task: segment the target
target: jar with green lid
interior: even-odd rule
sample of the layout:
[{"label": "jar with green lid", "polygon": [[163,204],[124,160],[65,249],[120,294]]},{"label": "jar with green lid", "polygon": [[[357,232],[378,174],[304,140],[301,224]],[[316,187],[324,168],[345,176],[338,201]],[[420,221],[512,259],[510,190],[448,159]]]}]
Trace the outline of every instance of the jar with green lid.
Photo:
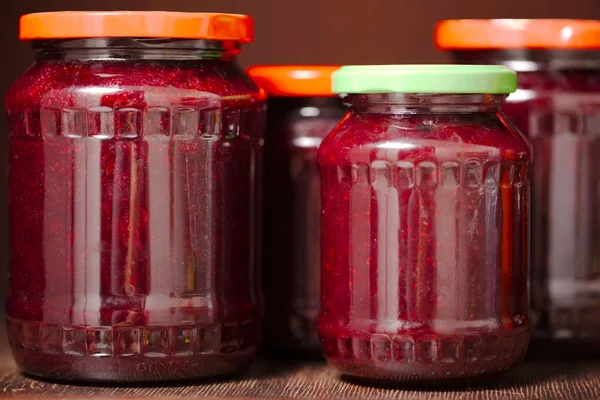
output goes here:
[{"label": "jar with green lid", "polygon": [[346,375],[377,380],[432,382],[477,377],[505,370],[522,360],[529,341],[528,250],[530,147],[500,111],[506,96],[516,89],[516,74],[502,66],[389,65],[385,66],[345,66],[333,74],[333,91],[343,95],[350,110],[344,120],[325,138],[318,153],[322,184],[322,289],[319,328],[327,360]]}]

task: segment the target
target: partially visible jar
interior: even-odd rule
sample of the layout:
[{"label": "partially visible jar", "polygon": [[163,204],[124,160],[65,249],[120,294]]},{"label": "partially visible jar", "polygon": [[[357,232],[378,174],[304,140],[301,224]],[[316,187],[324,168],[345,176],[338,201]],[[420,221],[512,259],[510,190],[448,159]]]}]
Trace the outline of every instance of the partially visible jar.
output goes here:
[{"label": "partially visible jar", "polygon": [[259,166],[264,98],[258,88],[236,63],[241,44],[252,40],[252,19],[241,15],[155,12],[60,12],[25,15],[21,20],[21,40],[32,40],[37,61],[9,88],[6,98],[9,125],[10,285],[7,302],[9,339],[17,364],[27,374],[52,379],[117,382],[144,381],[149,382],[228,375],[251,363],[256,353],[260,321],[255,272],[255,238]]},{"label": "partially visible jar", "polygon": [[331,92],[331,75],[339,66],[293,65],[289,66],[256,66],[249,69],[248,73],[268,95],[268,113],[264,152],[265,173],[263,199],[263,285],[265,298],[264,347],[269,354],[280,357],[317,356],[321,355],[321,347],[316,325],[319,307],[320,287],[320,180],[317,159],[317,150],[322,140],[344,116],[346,110],[340,98]]},{"label": "partially visible jar", "polygon": [[[562,20],[457,20],[441,22],[437,27],[436,42],[440,49],[451,51],[455,60],[462,64],[503,64],[518,72],[518,90],[509,97],[503,109],[507,116],[526,136],[533,146],[536,157],[533,176],[532,235],[532,293],[534,350],[543,356],[578,357],[600,353],[600,227],[600,190],[600,158],[597,154],[600,147],[600,21]],[[558,341],[561,345],[544,346]]]},{"label": "partially visible jar", "polygon": [[319,329],[328,362],[345,374],[366,379],[427,383],[479,377],[506,370],[523,359],[529,338],[528,246],[530,147],[500,111],[507,94],[516,90],[516,74],[501,66],[345,66],[333,74],[333,92],[345,94],[350,113],[324,140],[318,153],[322,182],[322,290]]}]

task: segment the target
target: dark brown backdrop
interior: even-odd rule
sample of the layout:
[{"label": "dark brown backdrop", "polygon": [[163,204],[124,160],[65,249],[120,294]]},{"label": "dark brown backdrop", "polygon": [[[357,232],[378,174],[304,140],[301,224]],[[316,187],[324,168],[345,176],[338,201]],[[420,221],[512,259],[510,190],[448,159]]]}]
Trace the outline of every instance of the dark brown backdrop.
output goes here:
[{"label": "dark brown backdrop", "polygon": [[[0,51],[3,55],[0,64],[0,87],[2,96],[7,86],[32,62],[29,47],[17,41],[18,17],[25,13],[56,10],[117,9],[148,10],[209,11],[244,13],[252,15],[256,23],[256,41],[243,50],[242,62],[246,65],[257,63],[428,63],[445,62],[445,57],[434,49],[432,43],[432,28],[437,20],[451,18],[527,17],[546,18],[600,18],[600,0],[343,0],[103,0],[0,0]],[[0,173],[0,300],[2,308],[6,286],[7,247],[6,174]],[[7,171],[7,154],[6,135],[0,135],[0,171]],[[0,121],[0,130],[6,130],[3,117]]]}]

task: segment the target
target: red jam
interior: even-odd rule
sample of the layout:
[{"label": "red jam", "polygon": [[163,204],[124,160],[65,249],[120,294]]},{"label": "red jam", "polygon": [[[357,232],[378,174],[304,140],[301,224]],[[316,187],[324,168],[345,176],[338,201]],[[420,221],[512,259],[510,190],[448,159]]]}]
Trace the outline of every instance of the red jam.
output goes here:
[{"label": "red jam", "polygon": [[315,357],[321,355],[321,345],[316,326],[320,296],[320,180],[317,159],[317,150],[322,140],[342,118],[346,111],[341,100],[331,92],[331,73],[339,67],[327,66],[303,65],[299,66],[256,66],[249,69],[247,73],[269,94],[267,126],[265,137],[264,158],[265,167],[263,205],[263,287],[265,299],[264,346],[270,356],[281,357]]},{"label": "red jam", "polygon": [[47,378],[122,382],[185,379],[229,374],[252,362],[258,342],[259,320],[255,277],[256,181],[263,104],[256,86],[235,64],[238,47],[224,48],[225,41],[125,39],[48,41],[37,43],[37,62],[9,89],[6,100],[9,119],[10,172],[9,185],[10,225],[10,285],[7,302],[9,338],[17,364],[27,373]]},{"label": "red jam", "polygon": [[[600,181],[596,143],[600,127],[600,51],[600,21],[545,20],[533,21],[524,20],[517,24],[498,25],[508,32],[498,37],[493,49],[461,48],[460,43],[450,49],[458,63],[503,64],[518,72],[518,90],[508,98],[503,110],[514,125],[526,135],[533,147],[535,155],[532,185],[532,292],[533,330],[536,355],[559,357],[579,357],[599,353],[600,335],[600,276],[598,268],[597,239],[600,234],[600,222],[596,210],[599,197],[597,188]],[[534,50],[527,48],[534,35],[542,31],[547,34]],[[520,23],[518,41],[504,43],[500,37],[513,35]],[[560,341],[560,346],[545,347],[547,340]],[[570,31],[573,35],[562,35],[562,31]]]},{"label": "red jam", "polygon": [[521,136],[511,128],[499,110],[504,96],[454,95],[351,94],[347,98],[351,111],[323,142],[319,152],[322,182],[322,304],[319,327],[327,360],[343,373],[362,378],[380,380],[432,382],[475,377],[504,370],[518,362],[524,355],[528,340],[528,211],[530,150]]}]

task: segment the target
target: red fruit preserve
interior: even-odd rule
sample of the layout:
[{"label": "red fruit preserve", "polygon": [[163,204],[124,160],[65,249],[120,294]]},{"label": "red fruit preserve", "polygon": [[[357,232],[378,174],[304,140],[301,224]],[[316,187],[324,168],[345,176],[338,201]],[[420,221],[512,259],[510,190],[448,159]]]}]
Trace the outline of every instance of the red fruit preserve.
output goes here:
[{"label": "red fruit preserve", "polygon": [[600,234],[600,215],[597,210],[600,194],[597,189],[600,182],[600,162],[597,151],[600,141],[600,21],[554,20],[460,20],[440,22],[437,32],[437,47],[452,51],[457,62],[468,64],[503,64],[519,73],[518,90],[508,98],[503,110],[510,119],[529,139],[535,152],[533,179],[532,236],[532,300],[535,344],[560,341],[561,345],[548,348],[543,353],[552,356],[581,356],[600,353],[600,276],[597,241]]},{"label": "red fruit preserve", "polygon": [[10,140],[10,285],[7,302],[9,338],[17,364],[28,374],[53,379],[118,382],[167,380],[216,376],[233,373],[254,360],[259,330],[259,310],[254,272],[256,258],[255,239],[263,100],[256,86],[235,63],[240,44],[252,39],[251,18],[239,15],[150,12],[67,12],[25,15],[21,21],[21,39],[33,41],[37,62],[11,86],[6,97]]},{"label": "red fruit preserve", "polygon": [[530,147],[514,129],[499,110],[507,94],[516,90],[516,74],[501,66],[407,66],[345,66],[333,74],[334,93],[345,93],[350,110],[342,122],[324,139],[318,154],[322,180],[322,300],[319,329],[327,360],[344,374],[367,379],[426,383],[478,377],[505,370],[523,359],[529,338],[528,245]]},{"label": "red fruit preserve", "polygon": [[265,170],[263,204],[263,286],[265,298],[264,345],[269,354],[280,357],[319,356],[322,350],[316,327],[320,294],[320,181],[317,159],[317,150],[322,140],[340,120],[346,112],[341,100],[331,92],[331,74],[339,67],[329,66],[306,65],[302,66],[256,66],[249,69],[248,74],[269,94],[267,126],[264,151]]}]

